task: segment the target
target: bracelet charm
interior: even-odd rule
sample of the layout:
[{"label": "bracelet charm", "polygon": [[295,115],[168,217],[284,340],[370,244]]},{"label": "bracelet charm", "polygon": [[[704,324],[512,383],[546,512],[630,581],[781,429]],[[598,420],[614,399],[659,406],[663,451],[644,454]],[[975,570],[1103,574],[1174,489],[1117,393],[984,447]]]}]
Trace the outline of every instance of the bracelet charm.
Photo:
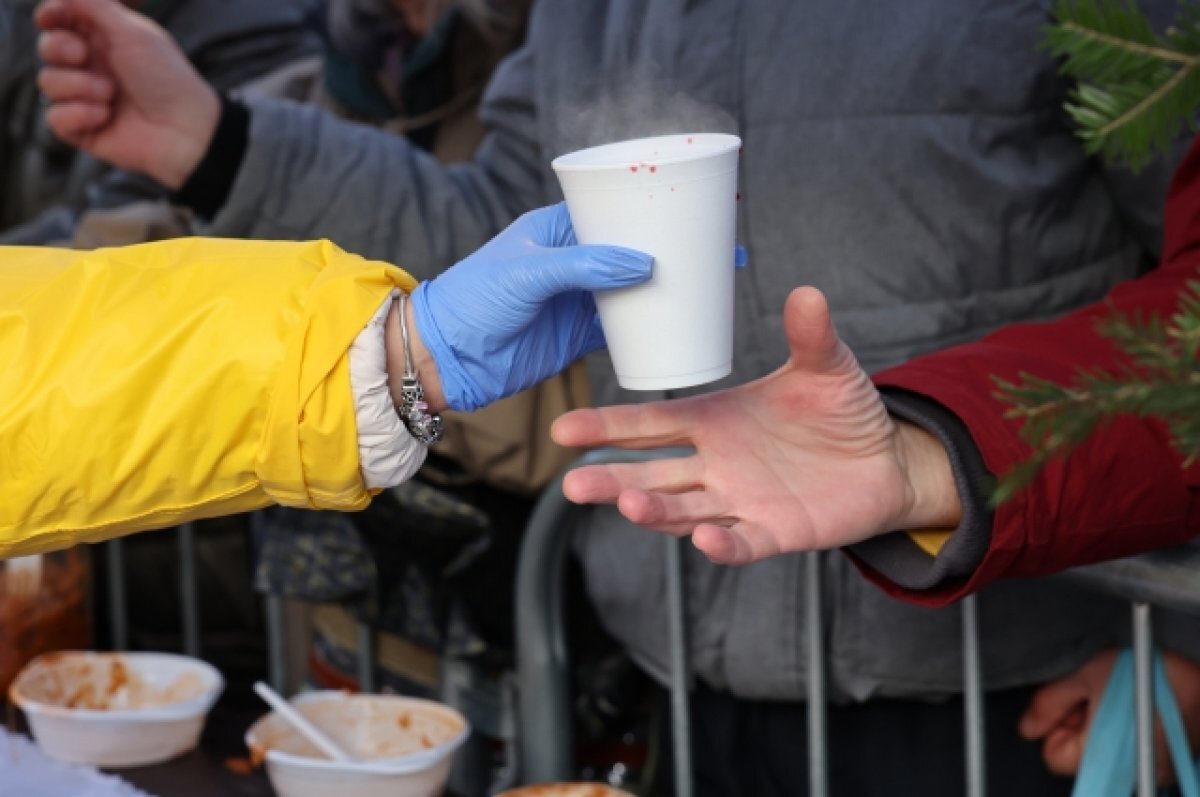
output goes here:
[{"label": "bracelet charm", "polygon": [[404,348],[405,368],[402,380],[400,403],[396,407],[397,413],[411,435],[422,444],[430,445],[439,441],[442,437],[444,429],[441,416],[429,413],[423,390],[413,364],[407,320],[406,308],[408,299],[407,294],[401,292],[397,298],[398,302],[399,321]]}]

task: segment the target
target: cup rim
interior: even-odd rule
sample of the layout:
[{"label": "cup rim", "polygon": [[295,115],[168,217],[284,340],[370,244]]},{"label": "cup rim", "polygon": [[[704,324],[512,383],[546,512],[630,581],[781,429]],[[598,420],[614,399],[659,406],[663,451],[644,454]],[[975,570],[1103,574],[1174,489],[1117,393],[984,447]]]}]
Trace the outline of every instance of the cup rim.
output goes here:
[{"label": "cup rim", "polygon": [[605,163],[575,163],[574,160],[601,150],[620,147],[634,142],[689,138],[703,138],[717,142],[717,146],[706,148],[698,154],[687,154],[653,159],[653,166],[664,166],[678,164],[725,154],[741,148],[743,140],[737,135],[722,133],[675,133],[670,134],[622,140],[576,150],[556,157],[550,164],[554,172],[580,172],[607,171],[626,167],[631,162],[627,159]]}]

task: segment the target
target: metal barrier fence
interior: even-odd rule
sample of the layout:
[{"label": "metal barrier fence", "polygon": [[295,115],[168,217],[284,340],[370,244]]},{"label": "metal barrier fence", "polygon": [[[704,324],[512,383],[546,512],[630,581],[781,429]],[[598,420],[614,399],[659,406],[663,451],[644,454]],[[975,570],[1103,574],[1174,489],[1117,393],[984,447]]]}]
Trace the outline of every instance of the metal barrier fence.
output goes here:
[{"label": "metal barrier fence", "polygon": [[[182,648],[184,653],[191,656],[200,656],[200,621],[198,593],[196,579],[195,530],[194,524],[188,523],[176,528],[179,551],[179,584],[181,607]],[[111,644],[114,650],[126,650],[129,646],[128,618],[126,604],[126,587],[123,539],[117,538],[106,543],[108,601]]]},{"label": "metal barrier fence", "polygon": [[[584,509],[563,499],[560,478],[544,490],[529,521],[518,564],[515,607],[517,665],[515,726],[503,733],[514,741],[517,757],[503,779],[508,783],[531,783],[571,779],[573,747],[566,630],[563,617],[565,573],[572,529]],[[1135,661],[1137,760],[1137,797],[1155,796],[1151,605],[1200,615],[1200,547],[1185,547],[1079,568],[1058,576],[1083,587],[1131,601]],[[671,665],[670,700],[677,797],[693,795],[688,709],[689,669],[682,540],[664,537]],[[807,554],[805,621],[809,640],[807,685],[809,797],[828,797],[825,652],[823,631],[820,554]],[[962,600],[963,664],[966,796],[986,797],[986,740],[984,734],[984,691],[976,598]],[[199,603],[197,596],[194,527],[187,523],[178,529],[183,650],[190,655],[200,654]],[[115,650],[128,648],[122,541],[107,542],[110,625]],[[287,690],[283,598],[266,597],[269,681],[281,694]],[[364,691],[375,691],[375,644],[372,629],[361,623],[358,630],[358,677]],[[579,464],[636,461],[672,455],[678,452],[628,452],[598,451],[583,456]],[[488,720],[505,729],[513,723],[498,715]]]},{"label": "metal barrier fence", "polygon": [[1081,586],[1130,601],[1132,610],[1132,632],[1134,652],[1135,701],[1137,752],[1137,797],[1153,797],[1156,793],[1155,781],[1154,720],[1155,715],[1152,666],[1153,640],[1152,606],[1192,614],[1200,614],[1200,546],[1186,545],[1174,549],[1154,551],[1143,555],[1074,569],[1060,576]]},{"label": "metal barrier fence", "polygon": [[[573,505],[563,497],[561,476],[543,492],[527,527],[518,566],[516,590],[516,643],[519,693],[517,737],[520,741],[520,781],[530,783],[572,779],[572,747],[566,631],[562,617],[564,577],[571,529],[579,515],[589,510]],[[684,540],[664,536],[671,671],[670,693],[675,786],[677,797],[690,797],[693,793],[688,696],[691,677],[686,640],[686,593],[681,551]],[[826,714],[825,710],[825,663],[819,554],[807,556],[806,622],[810,630],[807,678],[810,794],[816,797],[828,795]],[[581,458],[580,464],[640,461],[679,454],[675,451],[635,452],[593,451]]]}]

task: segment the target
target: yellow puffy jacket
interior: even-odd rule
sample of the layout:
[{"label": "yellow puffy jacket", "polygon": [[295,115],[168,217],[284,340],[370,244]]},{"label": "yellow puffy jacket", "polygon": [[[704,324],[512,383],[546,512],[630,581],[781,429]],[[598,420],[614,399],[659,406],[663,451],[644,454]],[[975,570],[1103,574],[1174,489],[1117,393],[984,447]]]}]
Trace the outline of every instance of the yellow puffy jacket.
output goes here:
[{"label": "yellow puffy jacket", "polygon": [[178,240],[86,252],[40,248],[0,247],[0,558],[46,551],[200,518],[246,511],[276,502],[294,506],[348,510],[364,508],[371,498],[361,479],[347,351],[395,286],[410,291],[415,281],[397,267],[348,254],[327,241],[304,243],[199,239]]}]

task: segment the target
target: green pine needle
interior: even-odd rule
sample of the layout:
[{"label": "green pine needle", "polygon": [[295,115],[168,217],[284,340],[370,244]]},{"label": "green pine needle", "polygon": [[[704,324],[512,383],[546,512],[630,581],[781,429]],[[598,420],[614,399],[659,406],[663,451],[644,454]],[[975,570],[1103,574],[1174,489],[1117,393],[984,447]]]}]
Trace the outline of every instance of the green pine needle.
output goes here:
[{"label": "green pine needle", "polygon": [[1076,123],[1087,150],[1138,169],[1159,153],[1166,153],[1182,129],[1195,129],[1194,110],[1200,106],[1200,9],[1195,0],[1182,0],[1176,26],[1164,36],[1158,35],[1135,5],[1127,0],[1057,0],[1054,9],[1055,23],[1047,28],[1044,45],[1062,61],[1062,71],[1079,82],[1070,94],[1066,109]]},{"label": "green pine needle", "polygon": [[[1131,0],[1057,0],[1054,9],[1055,23],[1046,30],[1044,45],[1062,61],[1061,71],[1078,80],[1066,106],[1088,151],[1137,169],[1159,153],[1165,153],[1183,129],[1195,129],[1196,110],[1200,107],[1200,0],[1181,0],[1175,26],[1160,37]],[[1178,311],[1169,318],[1116,315],[1101,322],[1098,328],[1127,358],[1130,364],[1113,372],[1079,372],[1072,385],[1064,386],[1024,373],[1016,384],[997,379],[997,397],[1011,407],[1005,417],[1022,421],[1021,437],[1033,447],[1033,455],[1001,478],[991,496],[993,507],[1012,498],[1028,485],[1048,462],[1064,456],[1118,416],[1129,415],[1160,418],[1188,464],[1200,457],[1200,281],[1190,281],[1179,299]]]},{"label": "green pine needle", "polygon": [[1180,296],[1178,310],[1167,323],[1157,316],[1146,318],[1117,314],[1100,322],[1098,330],[1128,356],[1131,366],[1112,372],[1101,371],[1079,372],[1073,384],[1065,386],[1023,372],[1016,384],[995,378],[998,399],[1010,406],[1005,417],[1022,421],[1021,438],[1033,447],[1033,455],[1004,475],[990,497],[994,507],[1011,498],[1028,485],[1048,462],[1065,455],[1119,415],[1159,417],[1166,423],[1174,444],[1188,463],[1200,456],[1200,360],[1196,357],[1200,335],[1200,281],[1190,281],[1185,292]]}]

